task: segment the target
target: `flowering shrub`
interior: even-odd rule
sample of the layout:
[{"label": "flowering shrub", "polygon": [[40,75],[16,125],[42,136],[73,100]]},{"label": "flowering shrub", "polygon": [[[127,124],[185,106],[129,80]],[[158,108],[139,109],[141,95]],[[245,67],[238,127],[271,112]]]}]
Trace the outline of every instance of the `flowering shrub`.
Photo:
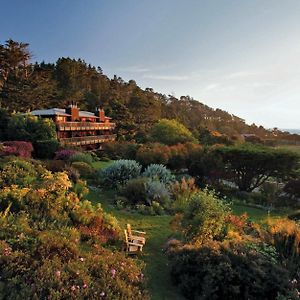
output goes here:
[{"label": "flowering shrub", "polygon": [[[120,229],[116,219],[103,211],[100,205],[95,206],[88,201],[83,199],[86,192],[86,185],[82,182],[78,182],[74,187],[65,172],[52,173],[37,164],[24,161],[9,160],[1,165],[2,173],[15,170],[18,176],[24,165],[22,176],[7,181],[4,176],[0,176],[2,183],[0,189],[0,299],[149,299],[144,287],[144,281],[140,266],[130,259],[125,257],[124,253],[108,249],[106,243],[116,243],[119,239]],[[26,171],[31,173],[30,185],[25,177]]]},{"label": "flowering shrub", "polygon": [[27,158],[31,157],[31,153],[33,152],[33,147],[31,143],[30,142],[20,141],[8,141],[3,143],[4,146],[1,152],[3,156],[12,155],[18,156],[22,157]]},{"label": "flowering shrub", "polygon": [[175,181],[175,177],[172,175],[171,171],[167,169],[164,165],[158,164],[150,164],[145,170],[142,175],[145,177],[150,178],[153,180],[156,180],[161,182],[166,185],[170,184],[171,182]]},{"label": "flowering shrub", "polygon": [[98,173],[98,177],[102,177],[104,180],[104,182],[107,186],[112,187],[118,187],[116,186],[125,184],[128,180],[135,178],[139,176],[141,172],[141,165],[135,161],[133,160],[119,160],[115,162],[110,166],[102,171],[101,169]]},{"label": "flowering shrub", "polygon": [[38,165],[32,161],[29,161],[17,158],[12,158],[7,160],[2,167],[0,165],[0,188],[9,185],[18,185],[24,187],[29,185],[33,181],[41,177],[46,171],[42,166]]},{"label": "flowering shrub", "polygon": [[63,149],[61,150],[59,150],[55,152],[55,158],[53,159],[58,160],[69,160],[70,157],[75,154],[79,152],[75,150],[71,150]]}]

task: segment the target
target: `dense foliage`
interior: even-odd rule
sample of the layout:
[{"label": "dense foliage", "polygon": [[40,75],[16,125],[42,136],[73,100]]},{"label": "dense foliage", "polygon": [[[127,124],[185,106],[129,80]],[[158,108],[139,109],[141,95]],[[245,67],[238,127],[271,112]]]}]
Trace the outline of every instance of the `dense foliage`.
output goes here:
[{"label": "dense foliage", "polygon": [[1,161],[0,188],[0,299],[144,299],[148,298],[143,289],[143,275],[139,267],[132,260],[125,257],[123,253],[110,250],[108,246],[118,241],[120,229],[115,218],[104,212],[100,206],[95,206],[82,198],[86,192],[85,182],[78,182],[74,187],[65,172],[51,173],[34,161],[26,161],[14,158]]},{"label": "dense foliage", "polygon": [[[93,111],[100,101],[106,111],[117,123],[117,133],[119,138],[135,139],[143,143],[150,135],[150,131],[153,124],[162,119],[176,120],[192,131],[195,136],[203,140],[203,131],[220,132],[222,143],[228,138],[233,140],[243,133],[252,133],[264,139],[283,139],[289,142],[299,140],[299,136],[282,132],[275,127],[271,132],[261,126],[247,125],[243,119],[219,109],[215,110],[188,96],[181,96],[179,99],[171,95],[166,95],[156,92],[151,88],[141,89],[133,79],[127,82],[116,75],[111,79],[104,75],[101,68],[88,65],[83,59],[60,58],[54,63],[30,63],[31,55],[27,44],[9,40],[0,47],[0,103],[11,111],[17,109],[24,112],[43,107],[65,107],[72,100],[78,102],[80,108]],[[5,122],[6,116],[0,113],[0,130]]]},{"label": "dense foliage", "polygon": [[136,161],[132,160],[120,160],[116,161],[110,166],[102,171],[98,172],[98,177],[103,180],[105,185],[115,188],[119,185],[123,185],[124,184],[129,180],[135,178],[139,176],[141,172],[141,165],[139,165]]},{"label": "dense foliage", "polygon": [[297,168],[299,159],[299,156],[295,153],[288,151],[274,149],[260,146],[256,146],[248,144],[241,145],[243,146],[219,147],[214,151],[221,156],[226,168],[229,178],[233,180],[241,191],[251,191],[258,187],[271,177],[284,179],[288,175],[292,174],[293,170]]},{"label": "dense foliage", "polygon": [[[172,261],[172,277],[173,281],[180,289],[185,296],[189,299],[258,299],[262,300],[265,299],[274,300],[280,294],[287,295],[289,290],[289,272],[282,267],[275,264],[267,257],[255,250],[242,244],[221,244],[214,241],[199,248],[192,246],[185,246],[178,249],[173,249],[170,254]],[[289,299],[298,299],[295,292],[294,297]]]},{"label": "dense foliage", "polygon": [[162,119],[154,125],[151,131],[151,137],[153,141],[169,145],[174,145],[179,143],[192,142],[196,142],[196,140],[193,136],[191,132],[183,125],[177,121],[175,120]]}]

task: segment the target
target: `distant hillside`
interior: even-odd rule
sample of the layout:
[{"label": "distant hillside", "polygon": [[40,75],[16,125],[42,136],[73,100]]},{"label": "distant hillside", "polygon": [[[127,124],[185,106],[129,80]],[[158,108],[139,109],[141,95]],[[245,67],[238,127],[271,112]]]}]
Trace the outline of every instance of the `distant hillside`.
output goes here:
[{"label": "distant hillside", "polygon": [[10,111],[26,111],[40,108],[65,107],[71,101],[76,101],[81,109],[93,111],[95,107],[101,105],[112,118],[117,121],[117,132],[120,138],[143,140],[154,123],[161,118],[176,119],[186,126],[197,136],[202,129],[206,128],[212,131],[217,131],[230,137],[236,137],[242,134],[254,134],[263,139],[269,139],[300,140],[300,136],[290,135],[276,129],[271,131],[255,124],[249,125],[241,118],[220,109],[213,109],[189,96],[183,96],[176,98],[171,95],[166,95],[156,92],[151,88],[141,89],[133,79],[127,82],[116,75],[111,79],[103,73],[100,67],[91,66],[81,59],[61,58],[55,63],[47,63],[43,62],[34,64],[30,63],[31,56],[27,44],[20,43],[10,40],[4,45],[0,45],[0,104]]}]

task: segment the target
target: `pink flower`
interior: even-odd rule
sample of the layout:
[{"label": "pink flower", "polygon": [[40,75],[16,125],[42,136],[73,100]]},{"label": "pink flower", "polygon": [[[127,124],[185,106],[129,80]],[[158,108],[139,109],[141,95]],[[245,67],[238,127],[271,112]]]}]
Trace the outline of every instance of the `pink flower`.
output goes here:
[{"label": "pink flower", "polygon": [[111,269],[111,273],[113,278],[115,277],[116,271],[115,269]]},{"label": "pink flower", "polygon": [[72,291],[75,291],[76,289],[77,288],[73,285],[71,288]]},{"label": "pink flower", "polygon": [[102,292],[100,294],[101,297],[105,296],[105,294],[106,293]]},{"label": "pink flower", "polygon": [[80,260],[82,263],[84,260],[84,258],[81,257]]},{"label": "pink flower", "polygon": [[57,277],[60,277],[61,276],[61,272],[58,270],[59,271],[55,271],[57,272],[55,273]]},{"label": "pink flower", "polygon": [[84,289],[87,288],[87,284],[85,283],[83,286]]}]

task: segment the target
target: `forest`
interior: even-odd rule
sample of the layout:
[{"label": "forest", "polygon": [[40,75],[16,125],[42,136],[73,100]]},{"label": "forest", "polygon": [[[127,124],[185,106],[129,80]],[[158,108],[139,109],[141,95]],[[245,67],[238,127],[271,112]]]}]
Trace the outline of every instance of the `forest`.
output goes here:
[{"label": "forest", "polygon": [[235,141],[241,139],[241,134],[255,134],[254,139],[271,144],[279,141],[289,144],[299,143],[300,139],[299,135],[283,132],[275,128],[268,130],[261,126],[253,124],[249,125],[241,118],[220,109],[213,109],[188,95],[177,98],[171,95],[165,95],[155,91],[151,87],[143,89],[133,80],[125,81],[116,75],[112,78],[108,78],[99,66],[93,66],[80,59],[61,57],[55,62],[32,62],[32,55],[28,44],[7,39],[6,44],[0,45],[0,103],[2,108],[8,109],[9,112],[16,111],[26,112],[34,109],[49,108],[53,107],[64,108],[72,101],[77,102],[81,110],[94,111],[96,106],[102,106],[106,111],[118,124],[117,131],[119,138],[144,142],[152,125],[162,118],[177,120],[189,129],[197,137],[209,131],[214,135],[220,134],[224,137]]}]

